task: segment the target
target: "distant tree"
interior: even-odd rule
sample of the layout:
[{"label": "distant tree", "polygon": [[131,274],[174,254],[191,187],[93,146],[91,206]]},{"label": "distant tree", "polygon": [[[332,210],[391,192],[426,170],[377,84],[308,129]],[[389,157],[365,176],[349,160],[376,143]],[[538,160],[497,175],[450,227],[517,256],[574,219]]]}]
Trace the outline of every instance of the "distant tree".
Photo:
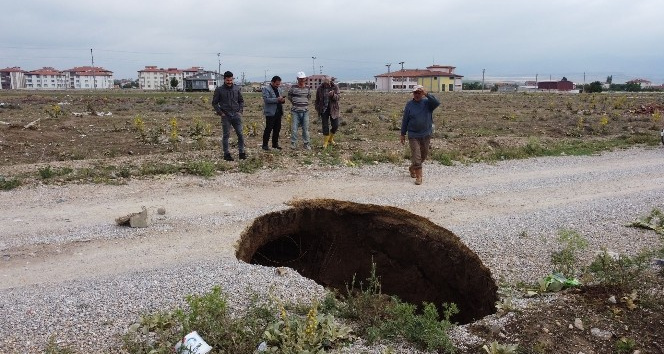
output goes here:
[{"label": "distant tree", "polygon": [[563,77],[561,81],[568,81],[566,77]]},{"label": "distant tree", "polygon": [[611,85],[612,83],[612,75],[608,75],[610,76],[607,76],[606,81],[607,84]]},{"label": "distant tree", "polygon": [[625,91],[632,92],[637,92],[641,91],[641,83],[629,82],[625,84]]},{"label": "distant tree", "polygon": [[598,81],[594,81],[593,83],[587,84],[583,86],[583,92],[590,93],[598,93],[603,91],[602,83]]},{"label": "distant tree", "polygon": [[176,79],[178,78],[172,77],[170,81],[170,85],[172,89],[176,89],[179,83],[180,82]]},{"label": "distant tree", "polygon": [[482,83],[477,81],[473,81],[475,82],[463,82],[462,85],[462,89],[465,90],[481,90],[482,88]]}]

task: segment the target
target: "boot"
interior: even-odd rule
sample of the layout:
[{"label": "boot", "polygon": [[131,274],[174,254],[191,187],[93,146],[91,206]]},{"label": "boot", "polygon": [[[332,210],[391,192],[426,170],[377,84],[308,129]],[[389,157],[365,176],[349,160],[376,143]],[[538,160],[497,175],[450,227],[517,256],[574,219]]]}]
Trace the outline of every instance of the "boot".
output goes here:
[{"label": "boot", "polygon": [[412,178],[416,178],[415,170],[414,169],[413,165],[410,165],[408,169],[410,174],[411,179]]},{"label": "boot", "polygon": [[331,139],[331,136],[333,135],[324,135],[324,139],[323,146],[322,144],[323,149],[326,149]]},{"label": "boot", "polygon": [[331,133],[329,136],[329,144],[334,145],[332,146],[336,145],[336,142],[334,140],[334,134]]},{"label": "boot", "polygon": [[415,184],[417,185],[421,185],[422,183],[422,173],[423,173],[422,169],[418,169],[416,170],[415,171]]}]

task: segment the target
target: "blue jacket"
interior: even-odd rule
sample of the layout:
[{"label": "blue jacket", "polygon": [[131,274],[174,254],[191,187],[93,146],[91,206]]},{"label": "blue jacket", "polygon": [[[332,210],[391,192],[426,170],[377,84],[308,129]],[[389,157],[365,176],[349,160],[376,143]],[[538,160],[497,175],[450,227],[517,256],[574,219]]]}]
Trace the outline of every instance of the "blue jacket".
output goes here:
[{"label": "blue jacket", "polygon": [[[274,116],[276,113],[278,104],[277,97],[271,84],[268,84],[262,88],[262,95],[264,103],[264,116]],[[280,88],[278,88],[279,94],[280,96],[284,96]]]},{"label": "blue jacket", "polygon": [[423,97],[419,102],[412,99],[406,104],[403,115],[401,127],[401,135],[406,135],[407,132],[408,138],[421,138],[429,136],[432,134],[432,128],[433,120],[432,113],[440,104],[437,98],[431,94],[427,93],[426,98]]}]

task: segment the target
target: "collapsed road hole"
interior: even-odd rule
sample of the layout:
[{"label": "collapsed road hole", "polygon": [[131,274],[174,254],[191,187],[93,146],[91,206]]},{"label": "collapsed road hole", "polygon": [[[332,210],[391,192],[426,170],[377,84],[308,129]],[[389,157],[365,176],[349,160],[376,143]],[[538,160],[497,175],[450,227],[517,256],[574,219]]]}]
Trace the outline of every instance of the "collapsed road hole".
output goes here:
[{"label": "collapsed road hole", "polygon": [[316,199],[292,202],[289,209],[264,215],[258,218],[242,233],[236,255],[238,259],[248,263],[269,266],[287,266],[324,286],[334,288],[345,295],[347,286],[353,279],[362,280],[369,278],[373,260],[383,293],[396,296],[405,301],[419,305],[424,301],[435,304],[440,310],[443,303],[455,302],[461,312],[453,320],[463,323],[468,323],[495,312],[495,303],[497,299],[497,287],[491,276],[490,270],[482,264],[478,256],[460,241],[458,237],[450,231],[433,223],[427,219],[399,208],[326,199]]}]

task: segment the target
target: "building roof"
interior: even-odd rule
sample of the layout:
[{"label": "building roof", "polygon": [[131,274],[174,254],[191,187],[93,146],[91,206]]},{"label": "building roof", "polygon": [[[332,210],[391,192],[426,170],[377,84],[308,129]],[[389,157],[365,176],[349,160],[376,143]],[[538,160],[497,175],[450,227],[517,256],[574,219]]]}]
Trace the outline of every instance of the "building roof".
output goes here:
[{"label": "building roof", "polygon": [[75,67],[70,69],[64,70],[78,76],[112,76],[112,72],[101,67],[85,66]]},{"label": "building roof", "polygon": [[[405,69],[399,70],[392,72],[375,75],[376,78],[381,77],[390,77],[394,78],[399,77],[430,77],[435,76],[456,77],[461,78],[464,76],[453,73],[455,66],[432,65],[424,69]],[[448,72],[442,71],[439,69],[447,69]]]},{"label": "building roof", "polygon": [[26,72],[19,67],[7,67],[9,68],[1,69],[0,68],[0,72]]},{"label": "building roof", "polygon": [[644,79],[639,78],[635,79],[627,81],[627,83],[638,83],[651,84],[651,81]]},{"label": "building roof", "polygon": [[43,67],[43,68],[30,71],[26,72],[26,74],[31,75],[60,75],[62,72],[51,67]]}]

